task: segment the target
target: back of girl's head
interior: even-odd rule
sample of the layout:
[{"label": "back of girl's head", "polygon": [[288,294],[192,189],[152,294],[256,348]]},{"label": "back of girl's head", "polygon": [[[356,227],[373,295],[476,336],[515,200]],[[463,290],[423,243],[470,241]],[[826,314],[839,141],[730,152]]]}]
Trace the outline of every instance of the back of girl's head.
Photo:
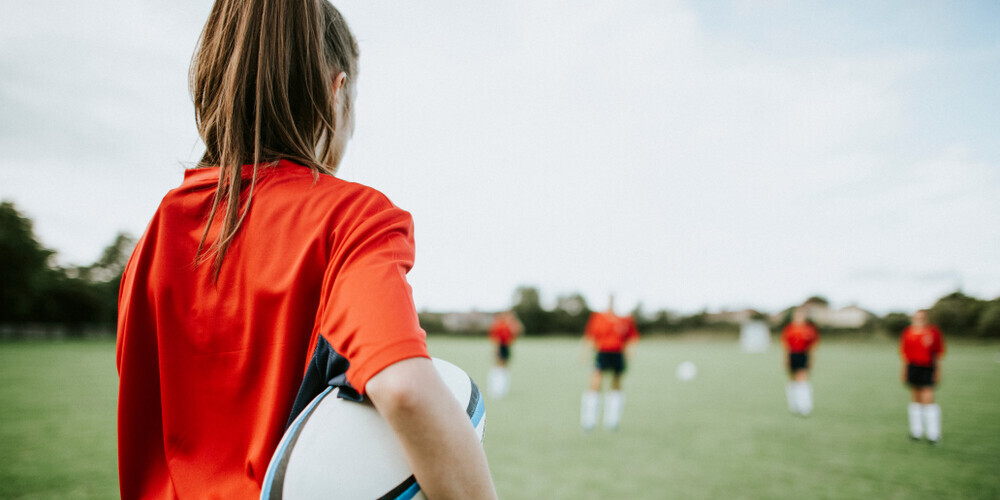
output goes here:
[{"label": "back of girl's head", "polygon": [[[335,173],[345,136],[351,130],[338,130],[337,109],[349,117],[352,107],[350,90],[358,73],[358,46],[342,15],[327,0],[216,0],[203,30],[190,68],[190,83],[198,129],[207,149],[198,166],[220,166],[220,175],[215,200],[207,219],[213,221],[219,208],[224,212],[219,235],[211,245],[214,255],[216,277],[227,248],[237,233],[251,201],[259,163],[286,159],[312,168],[314,172]],[[335,94],[333,81],[342,72],[346,74],[344,89]],[[241,166],[253,164],[249,185],[243,178]],[[201,259],[208,232],[207,223],[197,255]]]},{"label": "back of girl's head", "polygon": [[[358,46],[341,14],[325,0],[216,0],[201,36],[200,44],[191,65],[191,86],[199,131],[207,148],[201,165],[240,165],[286,158],[328,173],[334,172],[332,143],[337,132],[332,80],[340,71],[347,74],[347,85],[352,85],[357,76]],[[350,92],[342,92],[342,99],[350,99]],[[350,109],[350,102],[345,102],[345,109]]]}]

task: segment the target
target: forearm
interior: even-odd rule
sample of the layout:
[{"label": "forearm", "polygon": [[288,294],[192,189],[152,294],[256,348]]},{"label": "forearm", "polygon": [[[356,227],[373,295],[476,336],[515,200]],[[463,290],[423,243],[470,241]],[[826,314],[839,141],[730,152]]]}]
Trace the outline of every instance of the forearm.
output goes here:
[{"label": "forearm", "polygon": [[623,351],[624,355],[627,360],[632,360],[635,350],[635,342],[628,342],[624,347]]},{"label": "forearm", "polygon": [[402,361],[385,369],[369,381],[366,391],[378,410],[394,430],[401,442],[416,478],[428,498],[434,500],[465,499],[495,499],[496,495],[482,447],[468,417],[437,374],[430,361],[422,357]]}]

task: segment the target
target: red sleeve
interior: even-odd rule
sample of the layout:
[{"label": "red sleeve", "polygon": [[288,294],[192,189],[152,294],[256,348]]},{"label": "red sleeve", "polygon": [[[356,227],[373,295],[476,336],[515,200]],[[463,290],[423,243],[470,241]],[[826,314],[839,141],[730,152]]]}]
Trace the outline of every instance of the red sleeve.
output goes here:
[{"label": "red sleeve", "polygon": [[639,336],[639,332],[634,318],[630,317],[628,319],[629,326],[629,330],[626,336],[625,340],[626,342],[638,340]]},{"label": "red sleeve", "polygon": [[911,327],[905,327],[900,337],[899,351],[901,359],[905,362],[908,361],[908,358],[906,350],[906,338],[909,331]]},{"label": "red sleeve", "polygon": [[324,276],[321,301],[316,324],[320,334],[325,336],[333,348],[350,362],[347,377],[352,386],[362,394],[370,378],[391,364],[413,357],[429,357],[424,331],[420,328],[410,286],[405,278],[414,263],[415,250],[411,215],[382,198],[371,204],[355,217],[360,223],[343,236],[344,240],[335,246],[338,250]]}]

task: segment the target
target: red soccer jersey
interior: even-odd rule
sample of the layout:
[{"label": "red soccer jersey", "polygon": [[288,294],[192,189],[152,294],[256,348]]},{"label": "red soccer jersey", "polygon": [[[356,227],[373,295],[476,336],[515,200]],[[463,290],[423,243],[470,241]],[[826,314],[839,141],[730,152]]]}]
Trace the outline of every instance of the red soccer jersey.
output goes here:
[{"label": "red soccer jersey", "polygon": [[590,317],[585,328],[585,337],[590,339],[596,350],[603,352],[621,352],[627,343],[638,339],[639,334],[634,321],[631,317],[620,317],[611,312],[593,312]]},{"label": "red soccer jersey", "polygon": [[517,335],[517,331],[516,326],[510,320],[503,318],[499,318],[490,326],[488,334],[491,339],[498,344],[504,345],[508,345],[512,343]]},{"label": "red soccer jersey", "polygon": [[819,339],[819,335],[815,327],[810,323],[797,324],[793,322],[786,325],[782,332],[782,341],[785,346],[787,351],[791,353],[806,352],[812,349],[812,348]]},{"label": "red soccer jersey", "polygon": [[362,394],[369,378],[400,359],[429,356],[405,276],[414,260],[411,216],[373,189],[325,175],[315,177],[309,169],[283,160],[277,167],[261,168],[249,214],[226,256],[216,283],[212,279],[212,264],[192,265],[218,178],[218,168],[189,169],[181,186],[167,193],[127,265],[120,289],[117,355],[119,377],[118,434],[120,488],[123,500],[179,498],[256,499],[272,454],[282,436],[294,400],[319,336],[326,338],[335,351],[349,360],[348,381]]},{"label": "red soccer jersey", "polygon": [[944,354],[944,344],[941,332],[934,324],[921,327],[910,326],[905,329],[901,337],[900,346],[901,355],[906,363],[921,366],[934,366],[938,358]]}]

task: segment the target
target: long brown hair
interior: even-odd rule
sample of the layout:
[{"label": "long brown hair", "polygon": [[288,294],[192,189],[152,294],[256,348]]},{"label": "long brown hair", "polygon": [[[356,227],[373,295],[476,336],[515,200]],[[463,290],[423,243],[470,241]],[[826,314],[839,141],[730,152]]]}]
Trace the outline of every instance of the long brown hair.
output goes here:
[{"label": "long brown hair", "polygon": [[[357,77],[358,46],[343,17],[327,0],[217,0],[202,31],[190,70],[190,83],[198,129],[207,149],[198,167],[220,166],[220,174],[215,196],[196,255],[196,265],[208,259],[202,252],[219,208],[225,209],[220,231],[210,246],[210,254],[214,254],[214,274],[217,278],[225,254],[248,213],[261,164],[286,159],[309,167],[316,173],[334,174],[337,166],[336,134],[349,132],[337,130],[337,99],[342,99],[341,110],[348,117],[352,111],[350,88]],[[333,80],[342,72],[347,74],[346,84],[334,99]],[[252,174],[249,180],[242,177],[242,165],[252,165]]]}]

